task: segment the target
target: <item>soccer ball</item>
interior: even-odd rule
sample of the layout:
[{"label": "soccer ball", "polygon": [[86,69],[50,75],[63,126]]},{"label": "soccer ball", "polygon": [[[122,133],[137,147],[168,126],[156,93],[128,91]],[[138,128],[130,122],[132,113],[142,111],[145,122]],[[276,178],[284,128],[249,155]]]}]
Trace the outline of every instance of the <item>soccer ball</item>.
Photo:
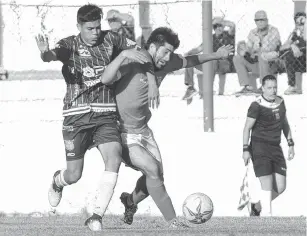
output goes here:
[{"label": "soccer ball", "polygon": [[190,222],[195,224],[199,224],[204,223],[210,219],[212,217],[214,208],[212,200],[206,195],[202,193],[195,193],[190,195],[185,199],[185,200],[182,208],[184,217]]}]

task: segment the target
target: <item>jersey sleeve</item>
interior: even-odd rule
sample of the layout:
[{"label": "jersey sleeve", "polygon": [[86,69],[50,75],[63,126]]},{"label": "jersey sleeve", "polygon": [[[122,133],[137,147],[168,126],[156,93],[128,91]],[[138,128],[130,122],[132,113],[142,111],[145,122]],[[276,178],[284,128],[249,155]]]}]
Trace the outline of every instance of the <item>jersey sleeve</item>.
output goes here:
[{"label": "jersey sleeve", "polygon": [[[138,63],[130,59],[126,58],[121,65],[117,73],[117,77],[116,80],[118,80],[124,76],[128,74],[132,71],[133,71],[133,66],[136,66]],[[151,57],[147,51],[143,49],[141,49],[145,56],[147,57],[148,61],[147,63],[141,64],[139,65],[142,69],[144,72],[149,73],[155,77],[154,68]]]},{"label": "jersey sleeve", "polygon": [[187,66],[187,62],[186,58],[179,54],[173,53],[171,56],[170,60],[167,64],[163,69],[163,70],[165,73],[169,73],[174,71],[179,70],[186,67]]},{"label": "jersey sleeve", "polygon": [[56,54],[58,60],[62,62],[64,62],[68,60],[72,52],[73,44],[72,36],[67,38],[61,39],[61,40],[57,42],[54,49],[53,49]]},{"label": "jersey sleeve", "polygon": [[253,104],[252,102],[248,110],[247,117],[257,119],[259,117],[260,111],[260,106],[257,102],[253,102]]}]

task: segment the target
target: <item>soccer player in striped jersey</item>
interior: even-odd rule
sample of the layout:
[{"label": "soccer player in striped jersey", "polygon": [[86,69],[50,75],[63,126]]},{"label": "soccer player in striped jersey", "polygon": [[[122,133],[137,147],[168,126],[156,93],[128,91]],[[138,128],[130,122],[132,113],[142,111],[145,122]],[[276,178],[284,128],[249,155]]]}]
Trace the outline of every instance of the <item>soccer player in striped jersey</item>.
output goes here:
[{"label": "soccer player in striped jersey", "polygon": [[250,160],[252,160],[256,177],[260,179],[261,187],[260,202],[251,206],[251,215],[272,216],[272,209],[271,202],[286,190],[286,174],[287,166],[280,143],[281,141],[281,132],[283,131],[284,135],[288,142],[289,147],[288,156],[288,160],[292,160],[294,157],[294,144],[290,127],[287,119],[285,102],[282,97],[277,96],[277,79],[272,75],[266,75],[262,81],[262,86],[263,94],[256,101],[252,102],[249,108],[243,134],[243,158],[246,166]]},{"label": "soccer player in striped jersey", "polygon": [[[120,117],[120,128],[122,133],[123,151],[123,160],[129,166],[140,171],[144,174],[137,182],[136,188],[132,194],[124,193],[121,196],[121,200],[125,207],[125,212],[124,223],[131,224],[133,220],[133,216],[137,209],[137,204],[150,195],[160,210],[166,221],[170,223],[170,227],[186,227],[186,225],[177,220],[176,214],[170,198],[164,185],[163,169],[161,155],[153,134],[152,130],[148,127],[148,123],[151,117],[151,113],[149,108],[148,93],[150,93],[150,83],[152,83],[146,75],[144,69],[138,64],[130,60],[119,60],[115,68],[107,67],[102,78],[102,82],[111,84],[119,78],[121,79],[115,83],[116,89],[115,88],[117,106]],[[185,58],[177,54],[173,53],[179,46],[180,42],[177,35],[171,29],[162,27],[154,30],[148,39],[146,47],[147,51],[147,56],[152,60],[155,67],[155,73],[159,81],[159,86],[168,73],[187,67],[192,67],[208,61],[227,58],[232,51],[232,46],[225,46],[219,49],[216,53],[210,54],[192,55]],[[117,58],[113,62],[119,59]]]},{"label": "soccer player in striped jersey", "polygon": [[67,165],[66,169],[56,171],[53,177],[51,186],[48,193],[49,204],[53,207],[58,206],[62,197],[63,187],[76,183],[81,177],[83,169],[84,160],[84,156],[87,150],[93,147],[97,147],[101,154],[105,163],[105,167],[99,187],[100,191],[97,199],[99,207],[95,208],[94,213],[86,222],[91,230],[101,230],[102,226],[101,219],[104,214],[112,196],[117,181],[118,173],[121,163],[121,155],[122,151],[120,134],[118,129],[116,107],[113,88],[101,83],[100,78],[106,68],[116,56],[132,59],[141,63],[146,63],[147,58],[134,48],[136,43],[119,35],[111,31],[102,31],[101,26],[102,10],[96,5],[89,4],[81,7],[77,13],[77,26],[80,33],[76,36],[70,36],[59,41],[54,49],[49,49],[48,39],[40,35],[36,37],[37,45],[41,52],[41,57],[44,62],[59,61],[63,63],[62,71],[67,87],[66,94],[64,100],[63,114],[64,118],[62,130],[66,153],[66,161]]}]

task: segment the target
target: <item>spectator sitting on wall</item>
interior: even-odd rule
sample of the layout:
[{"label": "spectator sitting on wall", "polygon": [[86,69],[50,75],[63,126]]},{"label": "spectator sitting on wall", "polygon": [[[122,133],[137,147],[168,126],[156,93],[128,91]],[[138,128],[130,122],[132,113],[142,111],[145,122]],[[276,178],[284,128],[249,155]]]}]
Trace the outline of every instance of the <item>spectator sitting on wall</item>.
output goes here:
[{"label": "spectator sitting on wall", "polygon": [[283,93],[286,95],[298,94],[302,94],[302,73],[306,72],[306,40],[304,37],[305,33],[304,30],[306,23],[306,13],[302,12],[299,12],[294,15],[295,27],[294,31],[290,35],[287,41],[282,45],[280,53],[280,57],[284,59],[288,78],[288,82],[289,88]]},{"label": "spectator sitting on wall", "polygon": [[108,21],[109,25],[111,30],[117,32],[122,35],[131,40],[135,41],[134,20],[133,16],[129,15],[131,14],[124,13],[120,13],[118,10],[112,9],[107,12],[106,20]]},{"label": "spectator sitting on wall", "polygon": [[[216,52],[219,47],[227,45],[231,45],[235,46],[235,23],[225,20],[220,17],[215,17],[212,22],[214,31],[213,38],[213,52]],[[226,75],[226,73],[234,72],[234,67],[232,61],[233,57],[231,55],[229,58],[221,60],[213,61],[214,75],[217,74],[219,75],[219,90],[218,95],[224,95],[224,90]],[[193,81],[194,73],[194,68],[185,68],[185,83],[188,87],[183,99],[189,101],[193,96],[198,93],[194,87],[194,79]],[[197,47],[190,50],[186,55],[192,55],[202,53],[203,49],[203,45],[202,44]],[[202,74],[197,74],[198,79],[199,93],[201,99],[203,95],[202,90]],[[201,67],[198,68],[202,71]]]},{"label": "spectator sitting on wall", "polygon": [[257,27],[249,32],[247,43],[245,44],[240,43],[238,47],[238,55],[235,55],[233,59],[235,69],[238,75],[240,86],[243,86],[242,90],[236,93],[238,95],[248,95],[256,93],[261,93],[261,89],[262,88],[258,89],[253,86],[257,77],[260,77],[260,85],[262,80],[265,75],[272,74],[276,74],[276,66],[274,66],[274,61],[278,56],[277,52],[281,44],[280,40],[280,36],[279,32],[277,28],[273,26],[268,24],[268,20],[266,12],[261,10],[255,13],[255,22]]}]

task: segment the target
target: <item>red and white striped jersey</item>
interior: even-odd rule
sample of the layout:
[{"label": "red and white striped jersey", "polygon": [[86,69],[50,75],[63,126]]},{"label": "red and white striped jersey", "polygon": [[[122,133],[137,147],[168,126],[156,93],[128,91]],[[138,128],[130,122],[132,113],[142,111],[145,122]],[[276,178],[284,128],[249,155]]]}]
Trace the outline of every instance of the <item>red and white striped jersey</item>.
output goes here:
[{"label": "red and white striped jersey", "polygon": [[85,113],[92,111],[97,112],[101,112],[116,111],[116,107],[113,90],[112,86],[103,85],[100,81],[100,77],[104,71],[105,67],[123,50],[135,47],[136,43],[118,34],[111,31],[102,31],[101,36],[96,45],[92,46],[86,45],[82,40],[80,34],[76,36],[71,36],[63,39],[58,42],[54,50],[57,56],[57,59],[63,63],[62,72],[67,85],[66,95],[64,99],[63,116],[66,116]]}]

